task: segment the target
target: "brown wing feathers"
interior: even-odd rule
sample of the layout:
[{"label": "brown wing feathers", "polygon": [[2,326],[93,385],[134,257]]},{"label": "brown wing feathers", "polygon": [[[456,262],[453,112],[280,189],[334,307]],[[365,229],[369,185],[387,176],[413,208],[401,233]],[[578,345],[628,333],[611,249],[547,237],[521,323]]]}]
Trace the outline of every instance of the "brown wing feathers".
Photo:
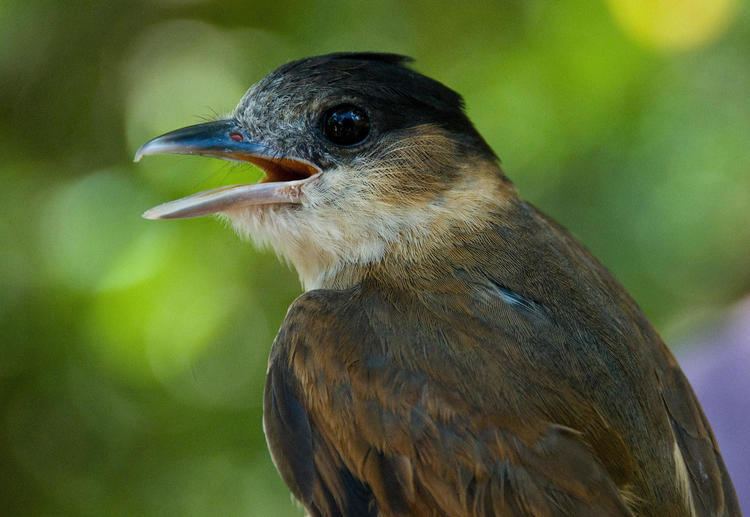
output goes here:
[{"label": "brown wing feathers", "polygon": [[292,375],[284,360],[271,363],[268,373],[265,394],[264,425],[269,447],[278,470],[295,497],[301,502],[312,516],[323,516],[374,515],[375,508],[370,490],[344,467],[337,453],[325,439],[319,435],[318,430],[311,427],[307,412],[300,402],[299,383]]},{"label": "brown wing feathers", "polygon": [[[487,426],[492,416],[478,414],[476,418],[456,410],[450,397],[443,397],[438,389],[430,389],[425,376],[401,374],[396,367],[387,374],[371,372],[385,367],[382,362],[365,354],[355,360],[350,349],[358,335],[373,337],[369,332],[353,334],[342,329],[356,325],[356,316],[343,325],[331,316],[331,299],[321,304],[322,293],[310,293],[298,301],[289,316],[297,327],[307,322],[305,336],[281,333],[274,347],[267,392],[266,428],[270,434],[291,423],[299,429],[286,431],[269,442],[279,468],[311,514],[334,515],[363,515],[375,510],[381,515],[560,515],[629,515],[628,511],[608,473],[576,431],[541,421],[518,427],[519,432]],[[312,425],[298,417],[297,402],[288,386],[278,386],[281,378],[298,385],[307,406],[321,413]],[[311,442],[314,473],[310,476],[310,466],[299,459],[298,452]],[[311,356],[326,366],[309,367]],[[367,343],[358,342],[357,350],[368,349]],[[308,439],[310,424],[317,437]],[[342,368],[331,374],[337,363]],[[291,442],[302,439],[301,446]]]}]

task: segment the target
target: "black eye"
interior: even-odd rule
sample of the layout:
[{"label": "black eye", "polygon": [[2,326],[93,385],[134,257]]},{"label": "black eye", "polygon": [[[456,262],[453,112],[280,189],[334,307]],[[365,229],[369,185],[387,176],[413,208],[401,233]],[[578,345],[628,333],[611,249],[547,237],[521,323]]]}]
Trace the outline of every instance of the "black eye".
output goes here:
[{"label": "black eye", "polygon": [[349,146],[357,144],[365,140],[370,131],[370,126],[369,119],[366,112],[362,109],[356,106],[349,104],[343,104],[334,107],[325,112],[322,121],[322,130],[327,139],[336,144],[342,146]]}]

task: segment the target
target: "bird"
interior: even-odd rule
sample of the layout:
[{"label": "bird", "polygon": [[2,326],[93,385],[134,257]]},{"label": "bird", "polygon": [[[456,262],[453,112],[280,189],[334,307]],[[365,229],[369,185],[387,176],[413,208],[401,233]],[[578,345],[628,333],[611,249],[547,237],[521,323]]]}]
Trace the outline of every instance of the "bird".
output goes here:
[{"label": "bird", "polygon": [[231,115],[173,131],[144,143],[134,158],[158,154],[200,155],[255,165],[265,172],[260,183],[225,186],[159,205],[143,213],[146,219],[173,219],[215,215],[229,222],[240,236],[272,249],[295,268],[305,291],[290,306],[271,348],[264,392],[263,428],[274,465],[296,501],[309,516],[739,516],[741,511],[714,435],[691,386],[667,346],[630,295],[573,235],[520,196],[493,150],[468,118],[462,97],[447,86],[414,70],[411,58],[383,52],[339,52],[285,63],[249,88]]}]

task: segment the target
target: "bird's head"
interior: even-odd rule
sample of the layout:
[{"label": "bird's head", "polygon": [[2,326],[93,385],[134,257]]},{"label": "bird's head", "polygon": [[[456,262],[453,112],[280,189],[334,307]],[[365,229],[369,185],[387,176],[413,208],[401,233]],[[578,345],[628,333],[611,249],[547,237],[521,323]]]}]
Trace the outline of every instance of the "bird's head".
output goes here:
[{"label": "bird's head", "polygon": [[146,155],[167,153],[203,155],[255,164],[265,171],[265,178],[258,184],[221,187],[157,206],[143,214],[148,219],[170,219],[219,214],[229,219],[238,232],[274,249],[294,265],[307,289],[334,284],[337,276],[349,269],[358,270],[392,259],[408,261],[427,255],[453,232],[471,231],[512,187],[497,167],[495,155],[464,114],[461,97],[445,86],[406,67],[408,59],[398,55],[371,53],[340,53],[300,60],[280,67],[248,90],[233,113],[224,119],[172,131],[146,143],[136,153],[136,161]]}]

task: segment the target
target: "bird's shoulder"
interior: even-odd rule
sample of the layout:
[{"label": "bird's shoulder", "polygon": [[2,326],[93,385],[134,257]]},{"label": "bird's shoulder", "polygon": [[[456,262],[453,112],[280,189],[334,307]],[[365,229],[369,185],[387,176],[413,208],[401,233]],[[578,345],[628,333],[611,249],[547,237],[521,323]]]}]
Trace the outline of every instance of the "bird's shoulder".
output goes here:
[{"label": "bird's shoulder", "polygon": [[[313,515],[366,514],[374,508],[384,514],[428,515],[433,507],[454,515],[552,515],[562,508],[572,514],[628,515],[628,510],[616,482],[579,431],[552,421],[530,408],[524,408],[526,418],[520,420],[512,407],[516,398],[492,400],[482,407],[482,396],[465,397],[467,390],[478,389],[488,371],[468,372],[469,363],[443,369],[430,367],[451,360],[443,343],[429,343],[446,331],[433,321],[420,328],[413,319],[428,316],[400,314],[397,300],[385,301],[373,294],[355,288],[347,291],[315,291],[304,294],[291,306],[274,345],[266,389],[265,423],[268,440],[278,468],[288,485]],[[415,359],[414,348],[425,354],[420,362]],[[401,342],[413,344],[410,356]]]}]

